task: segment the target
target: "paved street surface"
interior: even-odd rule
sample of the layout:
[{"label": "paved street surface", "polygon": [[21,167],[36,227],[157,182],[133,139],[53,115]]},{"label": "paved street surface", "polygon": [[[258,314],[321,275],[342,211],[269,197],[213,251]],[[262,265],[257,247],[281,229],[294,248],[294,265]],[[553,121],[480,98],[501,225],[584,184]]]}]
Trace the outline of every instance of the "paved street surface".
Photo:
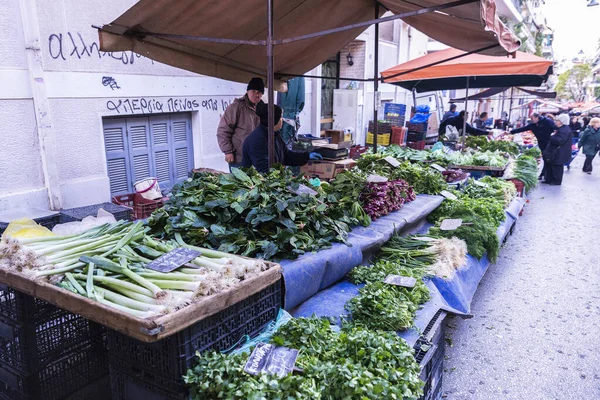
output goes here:
[{"label": "paved street surface", "polygon": [[585,400],[600,399],[600,162],[597,157],[594,163],[595,172],[591,176],[581,172],[584,158],[580,155],[565,174],[562,187],[542,185],[531,193],[522,218],[518,220],[515,232],[504,247],[496,265],[492,265],[480,285],[471,308],[474,318],[469,320],[454,318],[448,320],[446,357],[442,391],[444,398],[449,400],[470,399],[492,400],[499,399],[530,400]]}]

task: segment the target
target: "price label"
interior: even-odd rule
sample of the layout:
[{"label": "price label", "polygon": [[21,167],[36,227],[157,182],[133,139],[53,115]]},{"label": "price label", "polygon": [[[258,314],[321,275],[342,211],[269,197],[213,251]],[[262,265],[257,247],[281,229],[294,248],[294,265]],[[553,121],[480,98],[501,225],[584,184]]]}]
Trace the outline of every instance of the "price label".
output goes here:
[{"label": "price label", "polygon": [[441,166],[437,164],[434,163],[430,165],[430,167],[440,172],[443,172],[447,170]]},{"label": "price label", "polygon": [[444,190],[440,192],[440,196],[441,195],[447,199],[454,200],[458,200],[458,197],[452,193],[448,191]]},{"label": "price label", "polygon": [[263,343],[259,343],[255,348],[249,358],[244,368],[245,372],[252,375],[257,375],[262,372],[280,377],[284,377],[293,371],[298,355],[298,350],[281,347],[277,347],[271,344]]},{"label": "price label", "polygon": [[409,288],[413,288],[416,284],[416,279],[412,277],[409,277],[397,275],[388,275],[383,282],[391,285]]},{"label": "price label", "polygon": [[371,183],[383,183],[388,182],[388,179],[379,175],[372,174],[367,177],[367,181]]},{"label": "price label", "polygon": [[165,273],[170,272],[188,263],[199,256],[202,252],[182,247],[181,248],[177,248],[163,255],[149,263],[146,268]]},{"label": "price label", "polygon": [[474,184],[481,187],[487,187],[485,188],[489,187],[489,185],[485,183],[481,182],[477,180],[473,180],[473,184]]},{"label": "price label", "polygon": [[288,186],[288,189],[293,193],[297,195],[306,194],[313,196],[316,196],[318,193],[314,190],[303,184],[300,184],[296,187],[292,186]]},{"label": "price label", "polygon": [[389,156],[385,157],[384,160],[388,162],[388,163],[394,167],[398,167],[401,165],[399,161],[393,157]]},{"label": "price label", "polygon": [[450,231],[455,230],[461,226],[462,226],[462,219],[447,219],[443,220],[440,226],[440,229],[444,231]]}]

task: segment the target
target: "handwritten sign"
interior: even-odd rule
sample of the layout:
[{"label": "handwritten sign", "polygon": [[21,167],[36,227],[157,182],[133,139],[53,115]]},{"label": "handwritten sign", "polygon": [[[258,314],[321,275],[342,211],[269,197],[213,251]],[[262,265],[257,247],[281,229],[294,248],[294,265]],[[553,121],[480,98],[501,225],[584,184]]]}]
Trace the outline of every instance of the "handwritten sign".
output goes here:
[{"label": "handwritten sign", "polygon": [[398,167],[401,165],[399,161],[393,157],[389,156],[388,156],[384,158],[384,160],[394,167]]},{"label": "handwritten sign", "polygon": [[440,172],[443,172],[447,170],[441,166],[437,164],[434,163],[430,165],[430,167]]},{"label": "handwritten sign", "polygon": [[454,200],[458,200],[458,197],[452,193],[448,191],[444,190],[440,192],[440,195],[446,198],[447,199]]},{"label": "handwritten sign", "polygon": [[473,184],[474,184],[481,187],[487,187],[485,188],[489,187],[489,185],[485,183],[481,182],[477,180],[473,180]]},{"label": "handwritten sign", "polygon": [[255,348],[249,358],[244,368],[245,372],[252,375],[257,375],[262,372],[269,374],[276,375],[280,377],[284,377],[293,371],[298,355],[298,350],[281,347],[277,347],[271,344],[263,343],[259,343]]},{"label": "handwritten sign", "polygon": [[444,231],[448,231],[455,230],[461,226],[462,226],[462,219],[444,219],[441,224],[440,229]]},{"label": "handwritten sign", "polygon": [[367,181],[371,183],[383,183],[388,182],[388,179],[379,175],[372,174],[367,177]]},{"label": "handwritten sign", "polygon": [[412,277],[409,277],[397,275],[388,275],[383,282],[391,285],[409,288],[413,288],[416,284],[416,279]]},{"label": "handwritten sign", "polygon": [[313,196],[315,196],[319,193],[307,186],[302,184],[301,184],[297,186],[299,187],[288,186],[288,189],[293,193],[297,195],[306,194]]},{"label": "handwritten sign", "polygon": [[170,272],[188,263],[200,255],[199,251],[181,247],[183,248],[177,248],[157,258],[147,265],[147,268],[150,269],[161,272]]}]

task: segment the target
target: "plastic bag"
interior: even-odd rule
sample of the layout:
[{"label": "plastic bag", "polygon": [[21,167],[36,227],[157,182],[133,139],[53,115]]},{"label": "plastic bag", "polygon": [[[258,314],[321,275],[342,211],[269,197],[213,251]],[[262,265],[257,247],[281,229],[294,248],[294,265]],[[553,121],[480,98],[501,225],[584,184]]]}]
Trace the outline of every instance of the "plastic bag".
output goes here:
[{"label": "plastic bag", "polygon": [[416,113],[412,119],[411,117],[410,123],[418,124],[419,123],[426,123],[428,120],[430,116],[430,114],[418,113],[417,114]]},{"label": "plastic bag", "polygon": [[81,221],[70,222],[56,225],[53,229],[52,232],[57,235],[78,235],[98,226],[117,222],[114,216],[110,213],[101,208],[100,207],[96,217],[90,216],[86,217]]},{"label": "plastic bag", "polygon": [[416,113],[424,113],[428,114],[430,111],[430,106],[428,105],[418,105],[416,108]]},{"label": "plastic bag", "polygon": [[245,340],[247,340],[242,347],[233,350],[229,349],[222,352],[224,353],[238,354],[245,353],[250,353],[250,349],[255,346],[259,343],[266,343],[270,341],[273,336],[281,326],[285,325],[288,322],[293,318],[289,313],[282,309],[281,308],[276,319],[276,320],[269,323],[263,332],[255,338],[250,340],[250,339],[247,335],[241,338],[238,342],[234,347],[241,343]]},{"label": "plastic bag", "polygon": [[52,236],[54,235],[52,231],[45,227],[37,224],[34,220],[24,218],[12,221],[11,221],[5,230],[2,235],[2,239],[9,237],[16,238],[31,238],[48,236]]}]

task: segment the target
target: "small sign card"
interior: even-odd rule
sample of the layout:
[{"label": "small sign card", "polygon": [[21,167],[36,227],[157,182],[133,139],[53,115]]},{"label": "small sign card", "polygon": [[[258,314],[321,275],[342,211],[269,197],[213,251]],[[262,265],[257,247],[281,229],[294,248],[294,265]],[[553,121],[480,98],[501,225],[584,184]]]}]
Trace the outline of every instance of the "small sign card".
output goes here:
[{"label": "small sign card", "polygon": [[485,187],[489,187],[489,185],[483,182],[477,181],[479,180],[473,180],[473,183],[478,186]]},{"label": "small sign card", "polygon": [[388,182],[388,179],[379,175],[372,174],[367,177],[367,181],[371,183],[383,183]]},{"label": "small sign card", "polygon": [[441,166],[437,164],[434,163],[429,166],[434,169],[435,169],[440,172],[443,172],[447,170]]},{"label": "small sign card", "polygon": [[446,198],[447,199],[454,200],[458,200],[458,197],[452,193],[448,191],[444,190],[440,192],[440,195]]},{"label": "small sign card", "polygon": [[306,194],[313,196],[316,196],[318,193],[314,190],[307,186],[303,184],[301,184],[296,188],[289,186],[288,188],[291,192],[297,195]]},{"label": "small sign card", "polygon": [[448,231],[455,230],[461,226],[462,226],[462,219],[444,219],[441,224],[440,229],[444,231]]},{"label": "small sign card", "polygon": [[409,288],[413,288],[416,284],[416,279],[412,277],[409,277],[397,275],[388,275],[383,282],[392,285],[404,287]]},{"label": "small sign card", "polygon": [[257,375],[262,372],[279,376],[284,377],[293,371],[299,351],[294,349],[290,349],[285,347],[277,347],[271,344],[263,343],[259,343],[255,348],[249,358],[245,366],[244,371],[252,375]]},{"label": "small sign card", "polygon": [[146,268],[165,273],[170,272],[188,263],[199,256],[202,252],[182,247],[181,248],[177,248],[163,255],[149,263]]},{"label": "small sign card", "polygon": [[399,161],[393,157],[392,156],[388,156],[383,159],[388,162],[388,163],[394,167],[398,167],[401,165]]}]

